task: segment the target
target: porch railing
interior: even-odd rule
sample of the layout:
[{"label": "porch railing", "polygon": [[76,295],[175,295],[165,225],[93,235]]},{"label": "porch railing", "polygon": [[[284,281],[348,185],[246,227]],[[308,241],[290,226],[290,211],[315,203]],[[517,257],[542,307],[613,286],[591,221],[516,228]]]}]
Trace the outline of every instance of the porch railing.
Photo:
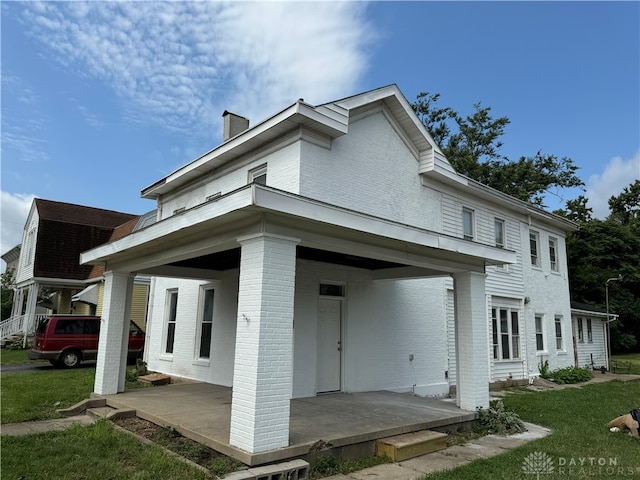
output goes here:
[{"label": "porch railing", "polygon": [[37,324],[42,318],[46,318],[48,314],[36,314],[34,320],[34,321],[31,325],[27,325],[28,321],[27,315],[22,315],[3,320],[0,324],[0,340],[3,340],[17,334],[28,334],[33,332]]}]

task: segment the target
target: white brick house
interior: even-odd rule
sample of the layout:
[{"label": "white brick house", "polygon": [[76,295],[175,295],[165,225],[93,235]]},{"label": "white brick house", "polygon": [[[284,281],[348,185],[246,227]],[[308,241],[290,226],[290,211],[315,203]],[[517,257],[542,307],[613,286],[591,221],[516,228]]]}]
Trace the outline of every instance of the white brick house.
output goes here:
[{"label": "white brick house", "polygon": [[540,360],[548,360],[552,367],[571,364],[571,324],[564,235],[575,228],[571,223],[456,174],[396,86],[392,85],[320,106],[299,101],[250,129],[246,120],[224,112],[227,136],[222,144],[142,191],[143,197],[157,200],[158,223],[83,254],[82,263],[105,265],[106,287],[95,391],[103,395],[124,390],[123,346],[132,275],[139,273],[155,276],[150,300],[146,360],[151,370],[233,387],[230,444],[254,454],[288,445],[290,399],[337,391],[353,392],[385,389],[443,396],[455,384],[457,404],[465,410],[489,405],[488,382],[508,377],[525,378],[536,374]]}]

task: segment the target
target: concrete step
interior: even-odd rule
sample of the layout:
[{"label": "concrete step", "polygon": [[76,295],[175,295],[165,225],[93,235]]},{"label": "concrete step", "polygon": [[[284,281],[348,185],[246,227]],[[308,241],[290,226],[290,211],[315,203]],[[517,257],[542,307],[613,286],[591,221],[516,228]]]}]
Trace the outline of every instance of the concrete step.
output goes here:
[{"label": "concrete step", "polygon": [[132,409],[119,409],[107,406],[102,407],[90,408],[86,410],[87,414],[97,418],[104,418],[112,420],[123,418],[131,418],[136,416],[136,410]]},{"label": "concrete step", "polygon": [[376,456],[388,456],[392,461],[396,462],[419,456],[446,448],[448,435],[444,433],[428,430],[423,431],[408,433],[386,438],[380,439],[376,441]]}]

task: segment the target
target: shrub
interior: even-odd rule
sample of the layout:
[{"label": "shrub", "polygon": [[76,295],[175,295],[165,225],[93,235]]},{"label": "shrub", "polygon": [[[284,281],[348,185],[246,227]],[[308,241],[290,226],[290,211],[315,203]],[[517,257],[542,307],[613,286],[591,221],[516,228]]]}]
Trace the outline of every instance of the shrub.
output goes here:
[{"label": "shrub", "polygon": [[590,371],[582,368],[578,368],[573,366],[569,366],[549,373],[549,379],[551,379],[558,384],[572,384],[585,382],[593,378],[593,373]]},{"label": "shrub", "polygon": [[518,414],[511,410],[506,409],[502,401],[491,402],[489,409],[478,409],[479,415],[475,430],[479,433],[486,434],[496,434],[505,435],[524,432],[526,429]]}]

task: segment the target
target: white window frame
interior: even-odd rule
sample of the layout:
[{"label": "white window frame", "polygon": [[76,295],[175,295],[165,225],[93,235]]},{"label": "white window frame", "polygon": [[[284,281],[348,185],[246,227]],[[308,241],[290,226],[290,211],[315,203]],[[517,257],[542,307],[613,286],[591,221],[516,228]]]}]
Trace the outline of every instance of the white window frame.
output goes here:
[{"label": "white window frame", "polygon": [[[200,287],[200,292],[198,306],[198,311],[196,335],[195,348],[195,360],[200,361],[209,362],[211,357],[211,345],[213,337],[213,325],[215,313],[215,287],[212,285],[204,285]],[[203,341],[205,335],[208,335],[208,356],[203,356]],[[207,302],[207,297],[209,292],[212,294],[210,312],[206,312]]]},{"label": "white window frame", "polygon": [[565,351],[564,340],[563,330],[562,325],[563,317],[560,315],[556,315],[554,318],[554,328],[556,344],[556,350],[563,352]]},{"label": "white window frame", "polygon": [[593,337],[592,324],[592,320],[591,318],[587,318],[587,340],[589,343],[593,343]]},{"label": "white window frame", "polygon": [[[520,342],[520,313],[518,309],[501,306],[493,306],[491,310],[492,324],[493,352],[493,359],[497,361],[521,361],[522,354],[522,350]],[[506,315],[506,330],[503,329],[502,314],[503,310]],[[505,347],[504,340],[506,338],[508,351],[505,358]]]},{"label": "white window frame", "polygon": [[558,250],[558,240],[553,237],[549,237],[549,245],[550,265],[551,271],[557,272],[559,271]]},{"label": "white window frame", "polygon": [[[496,217],[494,220],[494,228],[495,246],[499,248],[506,248],[506,224],[505,220]],[[498,225],[500,225],[501,233],[500,238],[498,238],[499,234]]]},{"label": "white window frame", "polygon": [[529,233],[529,243],[530,253],[531,265],[535,267],[541,267],[540,258],[540,248],[539,250],[540,242],[540,236],[539,232],[531,230]]},{"label": "white window frame", "polygon": [[[178,292],[178,289],[168,289],[166,292],[165,311],[165,315],[163,331],[163,338],[162,349],[163,355],[172,357],[175,349],[175,336],[177,325]],[[169,352],[169,342],[171,339],[171,347]],[[175,306],[173,306],[173,298],[175,298]]]},{"label": "white window frame", "polygon": [[[473,209],[466,207],[462,207],[462,231],[464,239],[473,241],[475,238],[475,213]],[[466,230],[466,220],[467,216],[469,220],[469,224],[470,232]]]},{"label": "white window frame", "polygon": [[583,318],[579,317],[577,320],[577,325],[578,333],[577,331],[578,337],[578,342],[580,343],[584,343],[584,339],[583,322]]},{"label": "white window frame", "polygon": [[29,265],[33,262],[35,255],[35,244],[36,230],[37,229],[33,228],[28,232],[27,237],[26,262],[24,264]]},{"label": "white window frame", "polygon": [[[260,166],[250,170],[248,174],[248,183],[255,183],[259,185],[267,185],[267,163]],[[261,177],[265,177],[262,180]]]},{"label": "white window frame", "polygon": [[[534,317],[534,324],[536,343],[536,352],[546,352],[544,333],[544,315],[540,314],[536,314]],[[539,339],[542,347],[543,348],[539,348],[538,341]],[[539,325],[537,324],[539,319]]]}]

